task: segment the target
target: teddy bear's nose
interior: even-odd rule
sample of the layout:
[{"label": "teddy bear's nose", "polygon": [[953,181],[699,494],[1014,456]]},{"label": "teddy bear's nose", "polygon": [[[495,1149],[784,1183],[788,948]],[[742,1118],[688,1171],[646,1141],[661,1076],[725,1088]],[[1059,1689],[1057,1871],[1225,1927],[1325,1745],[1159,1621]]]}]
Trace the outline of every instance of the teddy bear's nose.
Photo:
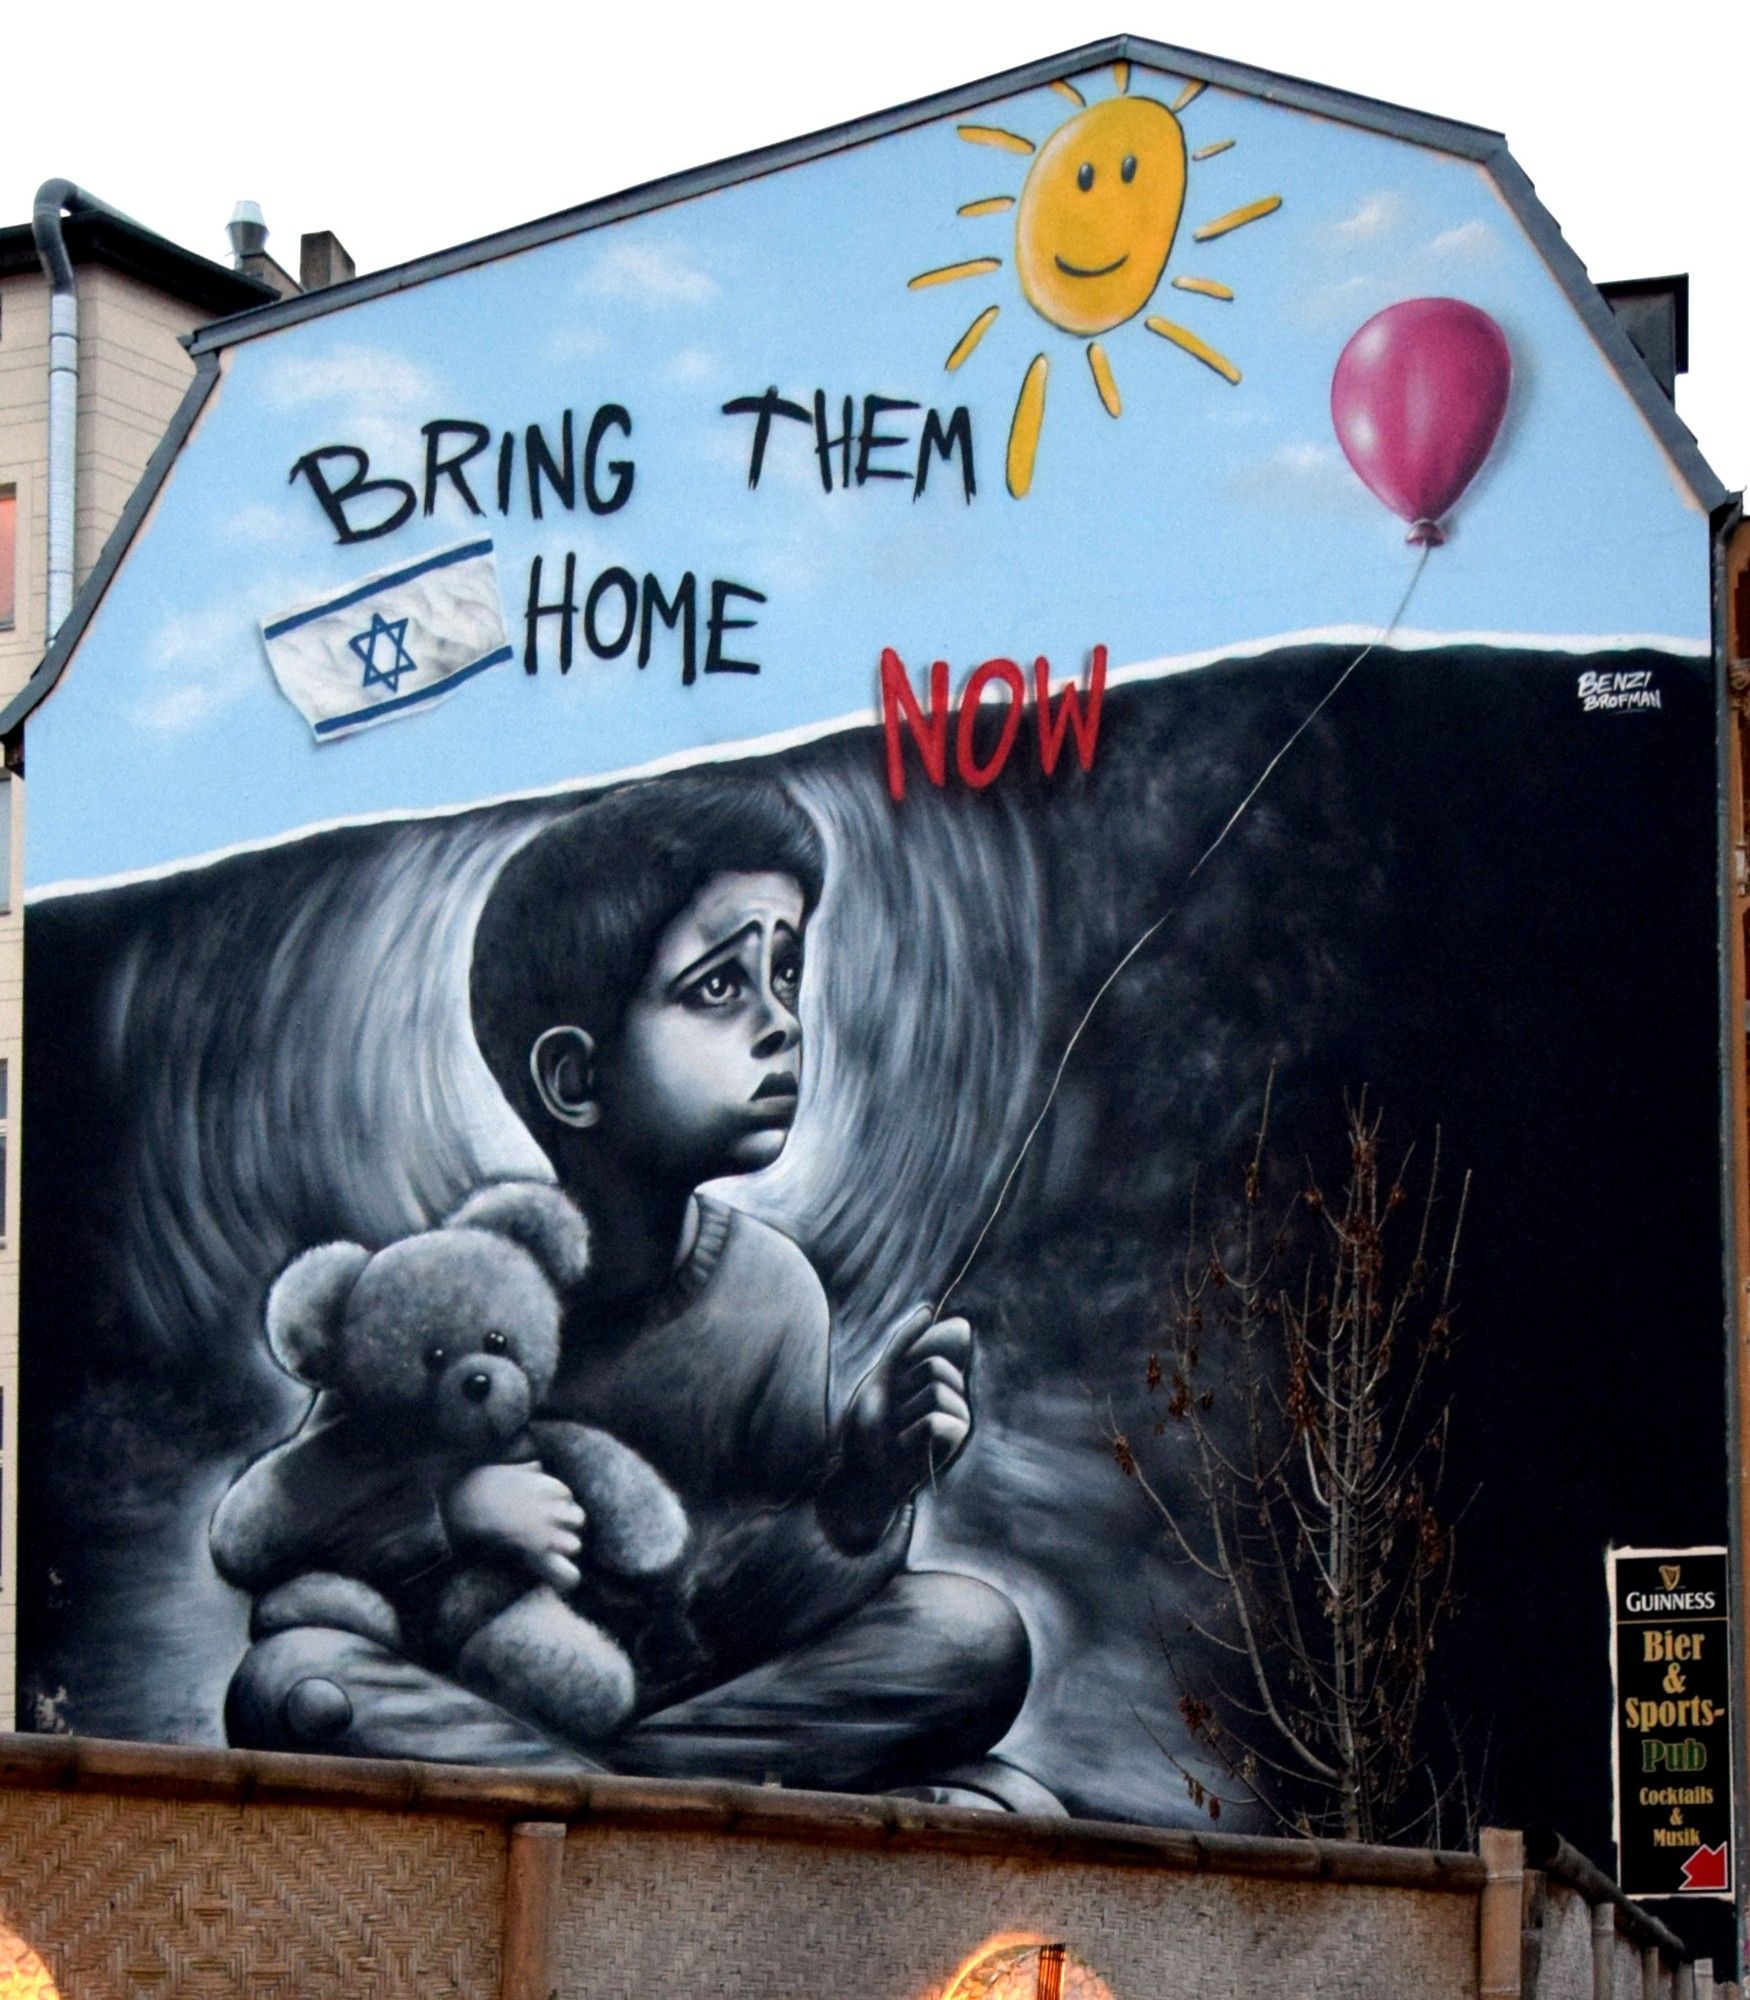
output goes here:
[{"label": "teddy bear's nose", "polygon": [[490,1376],[483,1372],[476,1372],[467,1376],[462,1383],[462,1391],[466,1398],[477,1403],[484,1402],[490,1396],[492,1385]]}]

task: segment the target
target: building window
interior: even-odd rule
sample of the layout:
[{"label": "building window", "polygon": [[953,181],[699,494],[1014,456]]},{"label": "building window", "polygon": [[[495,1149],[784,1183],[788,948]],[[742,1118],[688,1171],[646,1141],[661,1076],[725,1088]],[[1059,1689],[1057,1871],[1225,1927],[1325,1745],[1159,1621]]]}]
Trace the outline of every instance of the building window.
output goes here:
[{"label": "building window", "polygon": [[9,629],[15,624],[16,606],[16,536],[17,500],[15,488],[0,485],[0,629]]}]

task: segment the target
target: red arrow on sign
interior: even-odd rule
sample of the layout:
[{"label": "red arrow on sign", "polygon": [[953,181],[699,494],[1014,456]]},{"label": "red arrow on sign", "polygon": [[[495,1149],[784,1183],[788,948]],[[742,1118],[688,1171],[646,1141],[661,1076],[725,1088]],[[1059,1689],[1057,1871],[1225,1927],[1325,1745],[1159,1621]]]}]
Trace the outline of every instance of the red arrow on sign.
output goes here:
[{"label": "red arrow on sign", "polygon": [[1683,1863],[1683,1889],[1690,1891],[1724,1891],[1727,1887],[1726,1843],[1722,1842],[1716,1846],[1701,1846],[1690,1854]]}]

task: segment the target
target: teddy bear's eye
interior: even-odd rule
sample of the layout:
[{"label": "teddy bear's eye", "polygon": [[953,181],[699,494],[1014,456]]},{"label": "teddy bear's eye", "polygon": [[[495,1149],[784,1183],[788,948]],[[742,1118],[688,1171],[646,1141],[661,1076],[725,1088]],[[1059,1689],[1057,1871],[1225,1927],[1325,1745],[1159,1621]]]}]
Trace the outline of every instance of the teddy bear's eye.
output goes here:
[{"label": "teddy bear's eye", "polygon": [[486,1333],[482,1344],[485,1351],[490,1354],[502,1354],[507,1351],[508,1343],[506,1335],[500,1331],[494,1330]]},{"label": "teddy bear's eye", "polygon": [[441,1345],[433,1345],[426,1350],[423,1358],[427,1368],[435,1372],[443,1367],[448,1357],[446,1349]]}]

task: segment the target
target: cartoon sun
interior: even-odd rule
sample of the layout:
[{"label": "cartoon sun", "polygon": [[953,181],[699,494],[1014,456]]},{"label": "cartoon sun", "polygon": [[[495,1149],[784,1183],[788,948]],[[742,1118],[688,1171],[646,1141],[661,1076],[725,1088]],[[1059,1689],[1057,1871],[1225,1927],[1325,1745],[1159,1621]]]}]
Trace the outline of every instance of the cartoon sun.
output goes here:
[{"label": "cartoon sun", "polygon": [[[1189,168],[1232,149],[1232,138],[1217,139],[1189,154],[1179,115],[1206,88],[1202,82],[1188,82],[1171,105],[1130,92],[1130,64],[1113,65],[1116,94],[1092,105],[1072,83],[1057,80],[1050,87],[1079,107],[1038,147],[1019,133],[988,125],[961,124],[957,134],[969,143],[1032,157],[1019,197],[995,194],[965,203],[957,213],[974,219],[1015,210],[1015,268],[1022,298],[1047,323],[1078,338],[1107,334],[1144,312],[1163,280],[1182,219]],[[1044,416],[1050,359],[1041,351],[1026,368],[1009,433],[1006,466],[1008,490],[1018,499],[1029,491]],[[1187,327],[1161,315],[1149,315],[1142,324],[1236,385],[1241,372],[1228,357]],[[1278,210],[1282,197],[1268,194],[1194,228],[1195,242],[1211,242]],[[1089,338],[1086,353],[1098,397],[1111,418],[1120,417],[1123,405],[1110,360],[1099,338]],[[981,255],[921,273],[908,282],[913,290],[997,271],[1003,259]],[[969,358],[1002,308],[992,303],[975,317],[947,356],[946,369],[956,370]],[[1176,275],[1174,288],[1212,301],[1231,302],[1235,293],[1214,277]]]}]

